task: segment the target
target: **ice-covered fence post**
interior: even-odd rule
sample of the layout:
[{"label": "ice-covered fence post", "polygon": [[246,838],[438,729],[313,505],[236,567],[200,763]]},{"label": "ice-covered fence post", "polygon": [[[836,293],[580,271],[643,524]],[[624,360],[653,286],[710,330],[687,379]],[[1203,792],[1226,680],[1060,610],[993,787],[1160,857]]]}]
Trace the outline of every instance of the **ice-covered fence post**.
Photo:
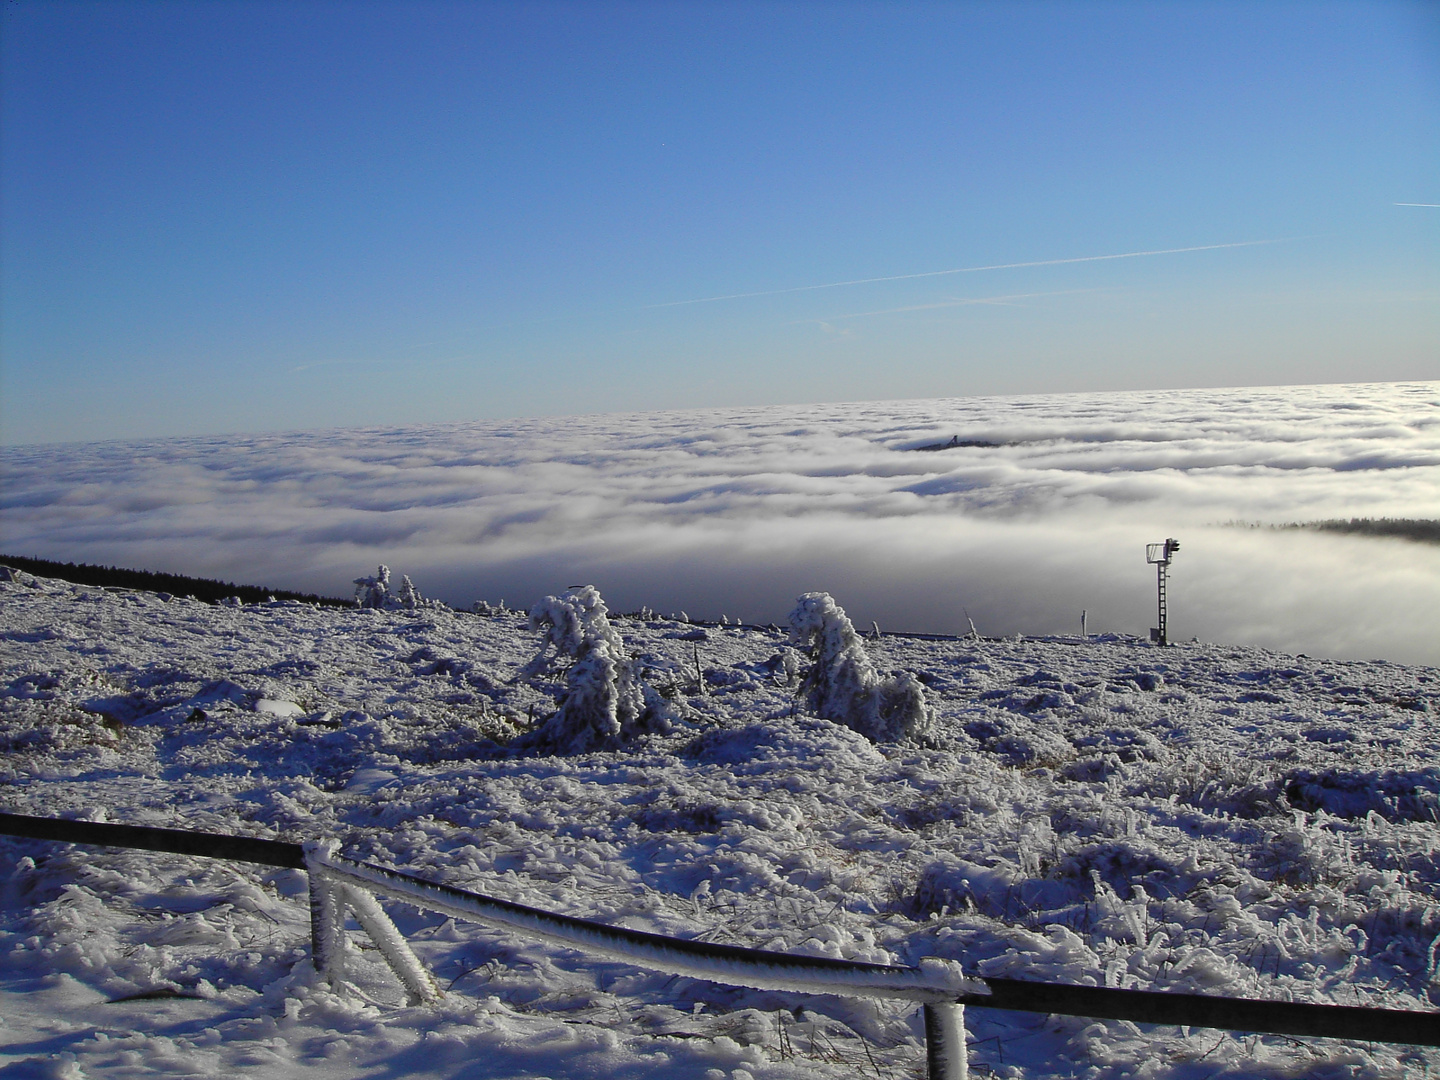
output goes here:
[{"label": "ice-covered fence post", "polygon": [[968,1080],[968,1054],[965,1036],[963,1005],[946,1002],[924,1004],[924,1019],[929,1080]]},{"label": "ice-covered fence post", "polygon": [[326,878],[323,868],[323,862],[339,848],[334,840],[308,841],[304,846],[305,860],[308,874],[311,928],[312,962],[317,972],[333,986],[338,986],[344,976],[343,908],[338,887]]},{"label": "ice-covered fence post", "polygon": [[338,885],[334,888],[343,894],[346,902],[391,968],[410,994],[422,1002],[435,1002],[443,996],[434,978],[412,951],[393,923],[370,893],[362,888],[348,884]]},{"label": "ice-covered fence post", "polygon": [[316,970],[337,989],[344,978],[344,917],[347,906],[370,937],[396,976],[412,996],[422,1002],[437,1002],[443,995],[438,985],[375,899],[365,888],[355,884],[334,880],[330,873],[338,844],[332,840],[308,842],[303,848],[309,879],[311,914],[312,958]]}]

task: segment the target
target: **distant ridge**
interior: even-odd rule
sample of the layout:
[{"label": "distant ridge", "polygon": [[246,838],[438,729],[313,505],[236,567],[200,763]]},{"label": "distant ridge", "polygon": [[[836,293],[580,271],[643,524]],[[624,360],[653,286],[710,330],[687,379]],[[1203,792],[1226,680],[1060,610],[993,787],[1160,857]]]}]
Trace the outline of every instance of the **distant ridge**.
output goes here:
[{"label": "distant ridge", "polygon": [[928,444],[910,448],[912,451],[927,452],[932,452],[955,448],[997,448],[1007,444],[984,440],[961,440],[957,434],[947,441]]},{"label": "distant ridge", "polygon": [[0,564],[43,577],[54,578],[84,585],[133,589],[187,596],[213,604],[234,595],[247,603],[262,603],[271,599],[290,600],[336,607],[353,607],[353,601],[304,593],[197,578],[173,574],[85,564],[63,563],[47,560],[0,554]]}]

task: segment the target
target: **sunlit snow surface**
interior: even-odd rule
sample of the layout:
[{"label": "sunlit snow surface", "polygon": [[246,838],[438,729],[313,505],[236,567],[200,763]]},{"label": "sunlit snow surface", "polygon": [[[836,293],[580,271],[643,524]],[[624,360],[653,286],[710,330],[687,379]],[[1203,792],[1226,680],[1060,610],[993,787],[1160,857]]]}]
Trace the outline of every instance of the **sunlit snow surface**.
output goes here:
[{"label": "sunlit snow surface", "polygon": [[[227,608],[25,578],[0,585],[0,809],[301,839],[335,836],[346,852],[489,894],[639,929],[779,950],[912,964],[929,955],[956,958],[977,974],[1416,1009],[1436,1007],[1440,670],[1383,663],[1325,661],[1207,643],[1161,650],[1135,640],[867,641],[878,667],[918,673],[940,714],[940,747],[875,746],[847,729],[802,715],[769,630],[619,619],[616,628],[686,718],[621,755],[506,757],[487,743],[554,711],[560,682],[520,677],[541,643],[519,615],[403,614],[284,605]],[[303,874],[188,858],[0,839],[0,1076],[511,1077],[755,1078],[913,1076],[922,1063],[917,1016],[909,1006],[747,991],[657,975],[389,905],[399,924],[449,993],[439,1007],[411,1007],[372,949],[351,955],[357,990],[340,998],[312,978]],[[1408,1049],[969,1010],[975,1075],[1180,1078],[1428,1075],[1440,1053]]]},{"label": "sunlit snow surface", "polygon": [[[1234,642],[1343,658],[1440,663],[1440,545],[1226,525],[1359,517],[1440,518],[1440,382],[957,399],[573,417],[436,426],[11,448],[1,451],[0,552],[144,568],[349,596],[351,579],[385,562],[452,606],[505,598],[518,607],[573,584],[594,583],[615,606],[764,622],[781,619],[798,593],[821,588],[837,596],[861,626],[964,633],[966,612],[984,635],[1078,633],[1083,609],[1091,630],[1144,634],[1154,622],[1154,577],[1144,562],[1144,545],[1173,535],[1183,544],[1172,574],[1172,638]],[[954,438],[980,444],[925,454],[913,448]]]}]

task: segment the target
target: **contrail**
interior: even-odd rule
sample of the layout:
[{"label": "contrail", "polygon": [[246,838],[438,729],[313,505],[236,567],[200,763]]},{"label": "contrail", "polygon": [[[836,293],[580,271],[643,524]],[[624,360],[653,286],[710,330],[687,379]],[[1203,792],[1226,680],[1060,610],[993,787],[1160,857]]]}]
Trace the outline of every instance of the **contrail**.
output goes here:
[{"label": "contrail", "polygon": [[311,369],[328,366],[360,364],[372,362],[364,359],[345,358],[316,361],[305,363],[289,369],[288,374],[300,373]]},{"label": "contrail", "polygon": [[1400,206],[1417,207],[1440,208],[1440,204],[1405,202],[1396,202],[1391,205]]},{"label": "contrail", "polygon": [[1028,268],[1194,252],[1281,243],[1285,240],[1258,240],[1167,249],[1136,251],[1123,253],[988,265],[900,275],[851,280],[770,290],[721,295],[649,305],[646,308],[662,308],[737,299],[776,295],[841,287],[1005,269]]},{"label": "contrail", "polygon": [[1024,299],[1096,291],[1092,289],[1080,289],[1049,292],[1040,292],[976,298],[958,298],[932,303],[913,305],[881,310],[854,313],[831,316],[831,321],[935,309],[962,306],[991,305],[1006,305],[1010,302]]}]

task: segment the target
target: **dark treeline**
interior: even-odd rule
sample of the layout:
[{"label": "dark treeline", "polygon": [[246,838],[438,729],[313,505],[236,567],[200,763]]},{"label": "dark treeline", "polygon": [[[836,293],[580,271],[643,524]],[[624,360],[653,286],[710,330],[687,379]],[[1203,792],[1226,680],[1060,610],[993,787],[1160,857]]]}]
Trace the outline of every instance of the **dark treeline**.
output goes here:
[{"label": "dark treeline", "polygon": [[299,601],[337,607],[352,607],[354,602],[341,599],[256,586],[243,585],[173,574],[84,564],[62,563],[46,560],[0,554],[0,564],[41,577],[55,578],[83,585],[126,588],[185,596],[212,603],[234,596],[247,603],[263,603],[270,599]]},{"label": "dark treeline", "polygon": [[1301,528],[1343,533],[1377,536],[1398,537],[1421,542],[1440,543],[1440,520],[1430,519],[1353,518],[1349,519],[1333,519],[1285,525],[1280,528]]}]

